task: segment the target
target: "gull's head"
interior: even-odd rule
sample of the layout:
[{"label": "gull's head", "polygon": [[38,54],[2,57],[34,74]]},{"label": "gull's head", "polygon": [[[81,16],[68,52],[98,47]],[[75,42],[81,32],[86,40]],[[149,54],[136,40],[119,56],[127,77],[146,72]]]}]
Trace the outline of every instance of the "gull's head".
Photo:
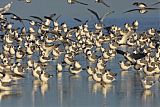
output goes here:
[{"label": "gull's head", "polygon": [[134,2],[132,5],[138,6],[139,4],[139,2]]}]

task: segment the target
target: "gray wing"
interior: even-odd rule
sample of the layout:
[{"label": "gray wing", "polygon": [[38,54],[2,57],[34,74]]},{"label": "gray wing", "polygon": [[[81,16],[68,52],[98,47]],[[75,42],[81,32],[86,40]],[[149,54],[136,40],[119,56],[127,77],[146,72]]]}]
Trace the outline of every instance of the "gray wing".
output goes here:
[{"label": "gray wing", "polygon": [[154,6],[155,5],[160,4],[160,2],[157,2],[152,4],[149,6]]},{"label": "gray wing", "polygon": [[55,20],[56,21],[63,15],[59,15]]},{"label": "gray wing", "polygon": [[11,8],[12,3],[13,2],[9,3],[2,8],[0,8],[0,14],[4,13],[8,11],[9,11],[10,7]]},{"label": "gray wing", "polygon": [[116,11],[112,11],[105,13],[100,20],[102,22],[105,18],[107,16],[115,12]]}]

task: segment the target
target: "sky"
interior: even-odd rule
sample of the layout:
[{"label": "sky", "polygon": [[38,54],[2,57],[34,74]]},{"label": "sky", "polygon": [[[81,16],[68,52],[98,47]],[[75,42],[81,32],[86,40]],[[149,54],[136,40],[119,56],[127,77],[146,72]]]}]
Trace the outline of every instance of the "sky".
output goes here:
[{"label": "sky", "polygon": [[[4,7],[3,6],[11,1],[13,1],[13,3],[10,12],[16,13],[18,15],[25,18],[30,16],[33,15],[42,17],[50,14],[55,13],[58,15],[63,15],[61,16],[65,19],[70,19],[75,17],[80,19],[94,17],[95,19],[95,16],[90,13],[87,9],[88,8],[92,9],[95,11],[97,11],[100,16],[101,16],[107,12],[112,10],[116,12],[106,17],[111,18],[128,18],[135,17],[143,19],[144,18],[148,18],[152,17],[153,18],[155,17],[160,19],[160,10],[157,10],[149,12],[145,14],[140,14],[137,12],[130,13],[124,14],[125,11],[135,8],[136,7],[132,5],[132,3],[137,1],[139,2],[143,2],[149,5],[150,4],[157,2],[159,1],[157,0],[104,0],[109,6],[110,4],[110,8],[106,7],[105,6],[101,4],[96,4],[94,1],[96,0],[78,0],[80,1],[88,4],[90,5],[84,6],[85,5],[75,4],[71,5],[67,3],[67,0],[32,0],[32,3],[28,4],[24,2],[15,0],[0,0],[0,7]],[[156,6],[160,8],[160,4]]]}]

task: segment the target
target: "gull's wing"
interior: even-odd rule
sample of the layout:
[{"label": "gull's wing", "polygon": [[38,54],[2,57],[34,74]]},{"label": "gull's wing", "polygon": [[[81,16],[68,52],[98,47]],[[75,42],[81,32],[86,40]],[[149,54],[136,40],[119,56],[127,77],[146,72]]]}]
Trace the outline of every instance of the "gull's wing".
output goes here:
[{"label": "gull's wing", "polygon": [[75,0],[75,2],[76,2],[83,5],[88,5],[88,4]]},{"label": "gull's wing", "polygon": [[16,15],[15,14],[10,12],[5,12],[7,13],[2,13],[2,15],[9,15],[18,16]]},{"label": "gull's wing", "polygon": [[103,1],[101,3],[107,7],[111,7]]},{"label": "gull's wing", "polygon": [[100,18],[98,14],[98,13],[90,9],[87,10],[89,11],[96,16],[96,17],[100,22]]},{"label": "gull's wing", "polygon": [[83,21],[77,18],[72,18],[75,20],[79,22],[81,22]]},{"label": "gull's wing", "polygon": [[102,22],[105,18],[107,16],[115,12],[116,11],[112,11],[105,13],[100,20]]},{"label": "gull's wing", "polygon": [[156,10],[160,9],[160,8],[145,8],[145,10]]},{"label": "gull's wing", "polygon": [[6,5],[4,7],[5,12],[9,11],[10,7],[11,8],[12,3],[13,2],[9,3]]},{"label": "gull's wing", "polygon": [[40,20],[42,23],[43,21],[40,17],[36,16],[30,16],[30,17]]},{"label": "gull's wing", "polygon": [[154,6],[155,5],[160,4],[160,2],[157,2],[152,4],[149,6]]},{"label": "gull's wing", "polygon": [[63,15],[59,15],[55,20],[56,21]]},{"label": "gull's wing", "polygon": [[5,12],[7,13],[2,13],[2,15],[13,15],[13,17],[11,19],[22,21],[22,18],[21,18],[15,14],[10,12]]},{"label": "gull's wing", "polygon": [[116,52],[119,54],[123,55],[123,57],[125,53],[127,53],[121,50],[117,49],[116,48]]},{"label": "gull's wing", "polygon": [[52,18],[48,16],[44,16],[45,19],[48,19],[52,21],[54,20]]},{"label": "gull's wing", "polygon": [[54,21],[52,18],[57,14],[54,14],[56,13],[52,14],[49,16],[45,16],[43,17],[52,21]]},{"label": "gull's wing", "polygon": [[136,11],[139,11],[141,9],[133,9],[129,10],[122,13],[125,13]]},{"label": "gull's wing", "polygon": [[140,59],[146,56],[148,54],[146,53],[139,53],[135,54],[133,52],[130,56],[130,57],[135,59],[136,60]]},{"label": "gull's wing", "polygon": [[142,9],[132,9],[125,12],[123,13],[126,13],[134,11],[147,10],[156,10],[160,9],[160,8],[146,8]]},{"label": "gull's wing", "polygon": [[0,14],[4,13],[8,11],[9,11],[10,7],[11,9],[12,2],[9,3],[2,8],[0,8]]}]

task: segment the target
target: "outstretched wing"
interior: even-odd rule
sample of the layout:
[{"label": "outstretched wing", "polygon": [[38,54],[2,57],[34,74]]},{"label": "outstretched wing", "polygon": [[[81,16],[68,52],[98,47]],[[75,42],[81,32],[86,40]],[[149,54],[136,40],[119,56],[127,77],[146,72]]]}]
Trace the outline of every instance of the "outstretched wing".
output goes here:
[{"label": "outstretched wing", "polygon": [[10,7],[11,8],[12,3],[13,2],[9,3],[2,8],[0,8],[0,14],[4,13],[8,11],[9,11]]},{"label": "outstretched wing", "polygon": [[100,20],[102,22],[105,18],[107,16],[115,12],[116,11],[112,11],[105,13]]},{"label": "outstretched wing", "polygon": [[116,49],[116,52],[119,54],[123,55],[127,52],[121,51],[123,50]]},{"label": "outstretched wing", "polygon": [[17,20],[18,20],[22,22],[22,18],[21,18],[15,14],[10,12],[6,12],[6,13],[1,14],[4,15],[10,15],[14,16],[10,19]]},{"label": "outstretched wing", "polygon": [[100,22],[100,18],[98,14],[98,13],[90,9],[87,10],[89,11],[96,16],[96,17]]},{"label": "outstretched wing", "polygon": [[152,4],[149,6],[154,6],[155,5],[160,4],[160,2],[157,2]]},{"label": "outstretched wing", "polygon": [[133,9],[129,10],[122,13],[125,13],[136,11],[139,11],[141,9]]},{"label": "outstretched wing", "polygon": [[159,10],[160,8],[144,8],[147,10]]},{"label": "outstretched wing", "polygon": [[40,17],[36,16],[30,16],[30,17],[40,20],[42,23],[43,21]]},{"label": "outstretched wing", "polygon": [[56,21],[63,15],[59,15],[55,20]]},{"label": "outstretched wing", "polygon": [[130,57],[136,60],[140,59],[146,56],[148,54],[146,53],[138,53],[136,54],[134,53],[130,55]]},{"label": "outstretched wing", "polygon": [[87,4],[76,0],[75,2],[76,2],[83,5],[89,5]]},{"label": "outstretched wing", "polygon": [[79,22],[81,22],[83,21],[77,18],[72,18],[75,20]]},{"label": "outstretched wing", "polygon": [[54,20],[52,18],[57,14],[53,13],[55,14],[51,14],[50,16],[45,16],[43,17],[52,21]]},{"label": "outstretched wing", "polygon": [[107,7],[111,7],[103,1],[101,3]]}]

